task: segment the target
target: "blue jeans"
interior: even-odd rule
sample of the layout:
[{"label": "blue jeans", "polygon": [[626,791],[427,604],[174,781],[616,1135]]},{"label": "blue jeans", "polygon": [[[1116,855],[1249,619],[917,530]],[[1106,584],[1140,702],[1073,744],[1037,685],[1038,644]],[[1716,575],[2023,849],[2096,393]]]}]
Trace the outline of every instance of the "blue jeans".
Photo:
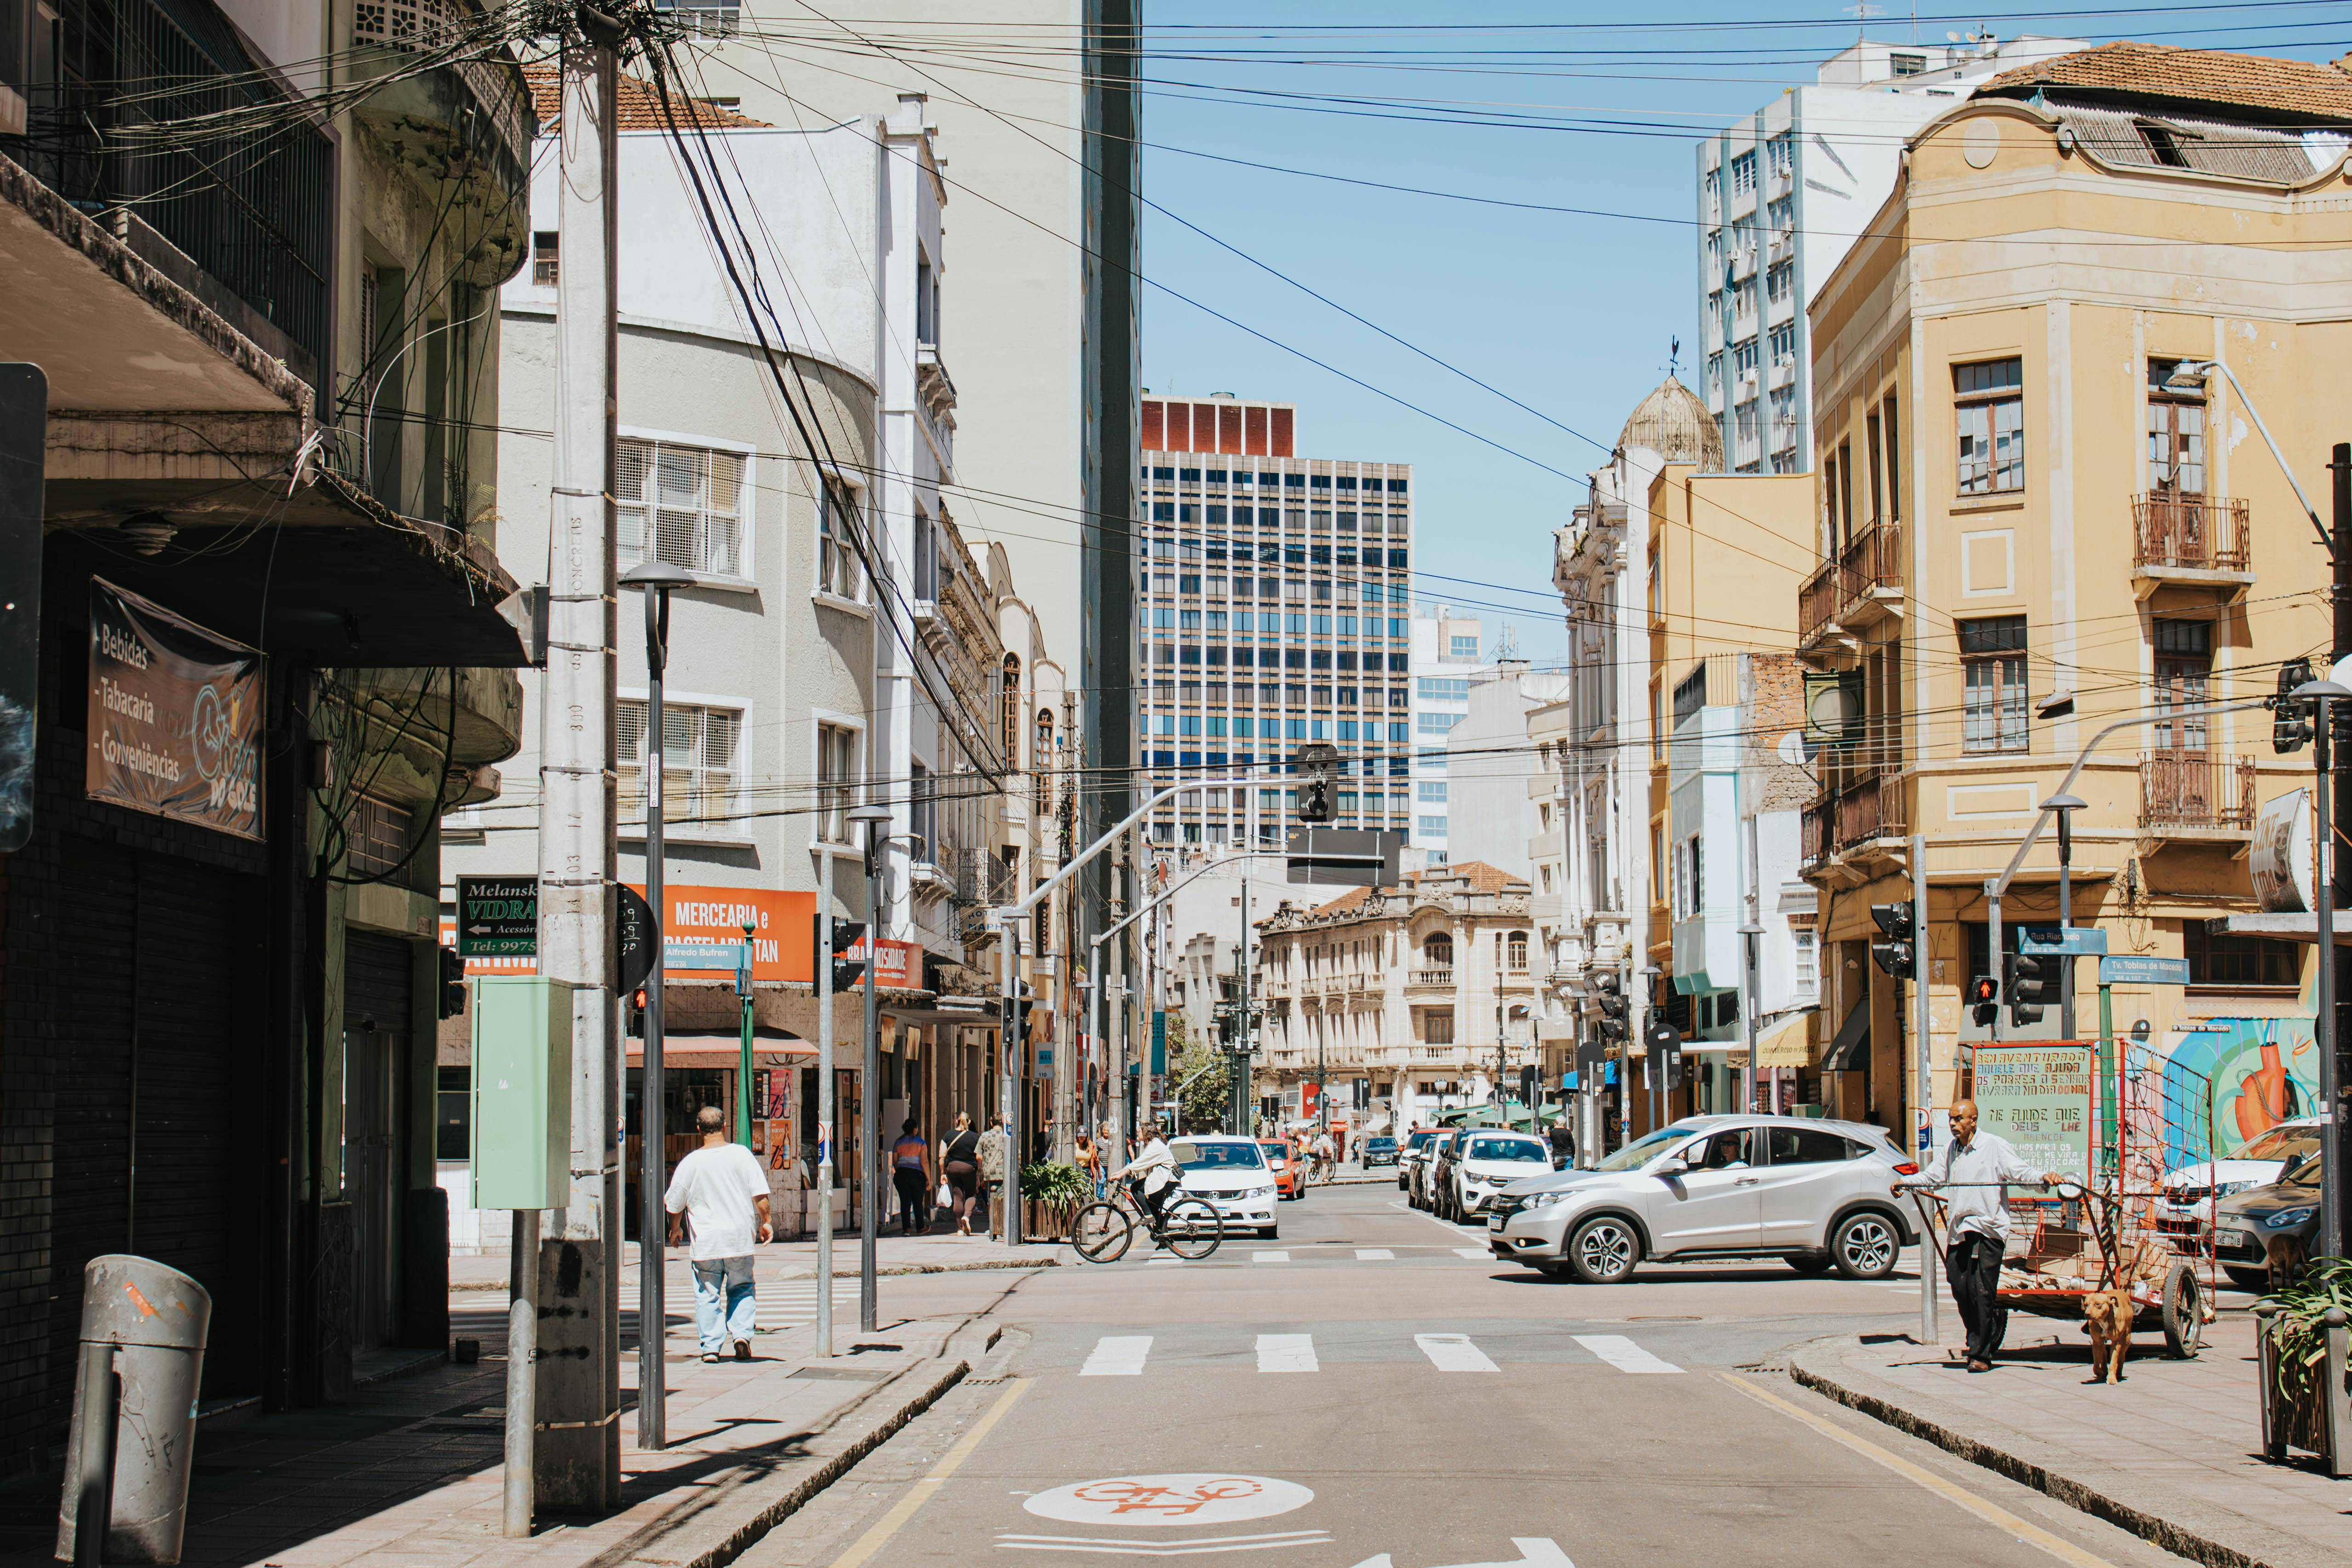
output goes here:
[{"label": "blue jeans", "polygon": [[706,1355],[726,1353],[728,1339],[749,1342],[753,1337],[756,1312],[752,1255],[693,1262],[697,1323],[701,1352]]}]

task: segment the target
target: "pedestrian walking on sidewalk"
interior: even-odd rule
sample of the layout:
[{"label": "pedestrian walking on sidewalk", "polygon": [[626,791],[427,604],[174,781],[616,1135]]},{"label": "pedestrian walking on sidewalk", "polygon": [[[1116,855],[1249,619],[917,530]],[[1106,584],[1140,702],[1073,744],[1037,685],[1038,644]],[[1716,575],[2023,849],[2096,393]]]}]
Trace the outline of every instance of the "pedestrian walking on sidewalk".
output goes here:
[{"label": "pedestrian walking on sidewalk", "polygon": [[[1999,1274],[2011,1223],[2006,1202],[2007,1184],[2055,1185],[2063,1179],[2057,1173],[2032,1170],[2005,1139],[1978,1131],[1979,1110],[1973,1100],[1961,1100],[1950,1112],[1951,1140],[1923,1173],[1895,1184],[1897,1194],[1907,1187],[1944,1191],[1949,1243],[1946,1257],[1953,1298],[1967,1331],[1967,1366],[1969,1373],[1989,1372],[2005,1332],[2007,1314],[1998,1304]],[[1932,1236],[1922,1238],[1925,1245],[1933,1245]]]},{"label": "pedestrian walking on sidewalk", "polygon": [[960,1111],[955,1118],[954,1131],[944,1147],[942,1161],[943,1173],[954,1200],[953,1212],[959,1236],[970,1236],[971,1215],[979,1186],[980,1136],[971,1127],[969,1113]]},{"label": "pedestrian walking on sidewalk", "polygon": [[1002,1112],[991,1117],[991,1124],[979,1139],[980,1167],[986,1226],[992,1237],[1002,1238],[1003,1232],[1004,1209],[1011,1197],[1004,1188],[1010,1139]]},{"label": "pedestrian walking on sidewalk", "polygon": [[892,1148],[893,1180],[898,1200],[902,1235],[912,1237],[921,1234],[928,1226],[925,1208],[930,1190],[928,1144],[917,1131],[914,1119],[903,1121],[901,1134]]},{"label": "pedestrian walking on sidewalk", "polygon": [[704,1142],[680,1161],[664,1197],[669,1219],[669,1245],[679,1245],[690,1226],[698,1331],[704,1362],[719,1362],[731,1337],[735,1360],[749,1361],[756,1320],[754,1247],[773,1239],[769,1189],[756,1155],[726,1137],[724,1110],[712,1104],[700,1109],[696,1121]]}]

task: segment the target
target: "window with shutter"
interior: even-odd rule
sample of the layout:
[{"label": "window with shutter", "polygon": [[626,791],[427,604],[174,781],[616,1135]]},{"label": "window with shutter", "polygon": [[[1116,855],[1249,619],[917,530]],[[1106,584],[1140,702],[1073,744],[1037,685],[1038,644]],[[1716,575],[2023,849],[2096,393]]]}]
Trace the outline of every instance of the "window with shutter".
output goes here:
[{"label": "window with shutter", "polygon": [[626,437],[617,443],[614,485],[621,555],[629,561],[645,559],[649,535],[654,558],[687,570],[719,575],[740,575],[740,503],[744,458],[741,454]]},{"label": "window with shutter", "polygon": [[[665,823],[707,826],[723,823],[733,811],[741,725],[740,710],[707,705],[665,703],[663,716],[661,793]],[[646,703],[625,698],[618,705],[615,734],[621,821],[641,823],[646,819],[645,770],[648,761]]]}]

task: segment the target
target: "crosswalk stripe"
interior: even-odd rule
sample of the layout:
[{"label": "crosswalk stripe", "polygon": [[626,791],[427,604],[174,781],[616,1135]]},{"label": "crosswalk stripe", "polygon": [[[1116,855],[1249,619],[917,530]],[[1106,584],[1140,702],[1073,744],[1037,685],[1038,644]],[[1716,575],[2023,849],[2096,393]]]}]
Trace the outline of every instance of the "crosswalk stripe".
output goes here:
[{"label": "crosswalk stripe", "polygon": [[1394,1255],[1392,1250],[1382,1248],[1359,1248],[1354,1251],[1357,1260],[1393,1260]]},{"label": "crosswalk stripe", "polygon": [[1489,1260],[1494,1256],[1488,1249],[1464,1247],[1454,1249],[1457,1256],[1467,1259],[1479,1260]]},{"label": "crosswalk stripe", "polygon": [[1574,1341],[1624,1373],[1680,1374],[1683,1369],[1654,1355],[1622,1335],[1575,1335]]},{"label": "crosswalk stripe", "polygon": [[1496,1373],[1500,1369],[1465,1335],[1445,1333],[1423,1333],[1414,1335],[1416,1344],[1440,1372]]},{"label": "crosswalk stripe", "polygon": [[1252,1261],[1258,1262],[1286,1263],[1290,1261],[1290,1253],[1286,1249],[1253,1251]]},{"label": "crosswalk stripe", "polygon": [[1256,1340],[1258,1370],[1262,1373],[1315,1372],[1320,1370],[1310,1334],[1259,1334]]},{"label": "crosswalk stripe", "polygon": [[1106,1336],[1100,1338],[1080,1371],[1080,1375],[1139,1375],[1143,1372],[1152,1341],[1152,1336]]}]

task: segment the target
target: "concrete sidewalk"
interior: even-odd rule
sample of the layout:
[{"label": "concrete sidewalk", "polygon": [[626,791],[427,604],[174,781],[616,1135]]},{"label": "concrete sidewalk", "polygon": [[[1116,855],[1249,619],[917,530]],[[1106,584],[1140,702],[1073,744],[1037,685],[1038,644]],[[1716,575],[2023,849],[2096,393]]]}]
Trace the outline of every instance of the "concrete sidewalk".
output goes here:
[{"label": "concrete sidewalk", "polygon": [[[984,1237],[961,1237],[950,1234],[912,1237],[887,1235],[877,1239],[877,1269],[884,1275],[1055,1267],[1073,1256],[1063,1243],[1042,1243],[1012,1248]],[[502,1251],[449,1259],[451,1291],[505,1291],[509,1284],[509,1257]],[[818,1246],[814,1240],[773,1243],[760,1247],[756,1255],[761,1279],[793,1279],[814,1276]],[[674,1300],[692,1300],[687,1247],[665,1249]],[[855,1278],[860,1267],[860,1244],[854,1231],[845,1239],[836,1237],[834,1249],[834,1272]],[[634,1300],[636,1247],[631,1242],[624,1272],[624,1301]]]},{"label": "concrete sidewalk", "polygon": [[[733,1558],[961,1379],[996,1337],[992,1322],[976,1314],[1001,1299],[1001,1288],[975,1280],[971,1289],[932,1288],[936,1316],[886,1315],[877,1334],[858,1334],[852,1310],[831,1360],[812,1360],[814,1331],[804,1326],[757,1335],[755,1361],[701,1363],[688,1312],[672,1316],[667,1370],[669,1447],[655,1452],[635,1447],[635,1312],[624,1312],[623,1508],[606,1519],[542,1518],[531,1541],[508,1541],[500,1534],[506,1328],[501,1296],[452,1295],[452,1335],[479,1342],[478,1365],[440,1363],[362,1389],[331,1407],[253,1415],[233,1426],[199,1435],[184,1563],[191,1568],[482,1568],[516,1563],[544,1568],[717,1568]],[[57,1516],[55,1475],[0,1491],[0,1568],[47,1564]]]},{"label": "concrete sidewalk", "polygon": [[1948,1310],[1946,1344],[1925,1348],[1907,1337],[1840,1337],[1813,1342],[1790,1354],[1789,1373],[1801,1384],[2212,1568],[2315,1568],[2352,1562],[2352,1481],[2327,1479],[2309,1458],[2277,1466],[2263,1460],[2253,1323],[2243,1311],[2229,1311],[2209,1328],[2205,1346],[2193,1361],[2168,1360],[2154,1336],[2139,1335],[2122,1384],[2091,1384],[2088,1341],[2076,1325],[2012,1314],[2002,1360],[1990,1373],[1972,1374],[1947,1354],[1962,1342]]}]

